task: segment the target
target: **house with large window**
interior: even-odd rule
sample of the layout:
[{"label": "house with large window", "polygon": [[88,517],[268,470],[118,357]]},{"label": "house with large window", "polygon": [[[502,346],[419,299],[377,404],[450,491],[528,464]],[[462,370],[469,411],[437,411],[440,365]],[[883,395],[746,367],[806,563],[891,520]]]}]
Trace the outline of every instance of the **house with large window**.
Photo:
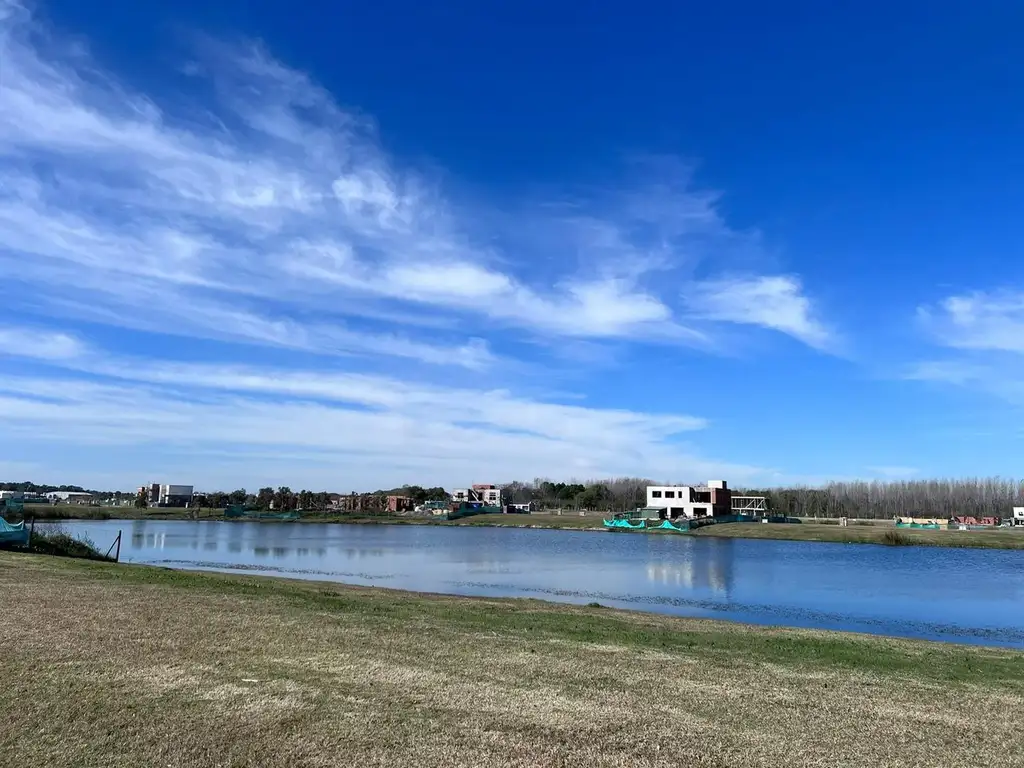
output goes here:
[{"label": "house with large window", "polygon": [[732,492],[728,489],[726,481],[713,480],[702,486],[647,486],[646,516],[667,519],[683,518],[688,519],[730,514],[732,510]]}]

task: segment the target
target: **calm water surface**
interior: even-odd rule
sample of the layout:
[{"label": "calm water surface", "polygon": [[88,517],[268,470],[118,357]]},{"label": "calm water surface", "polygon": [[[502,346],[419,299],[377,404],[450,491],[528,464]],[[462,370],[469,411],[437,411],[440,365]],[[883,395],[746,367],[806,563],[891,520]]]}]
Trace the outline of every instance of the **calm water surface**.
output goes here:
[{"label": "calm water surface", "polygon": [[73,535],[87,535],[104,551],[123,529],[121,561],[196,570],[247,571],[281,576],[464,595],[530,597],[575,603],[599,602],[620,608],[766,624],[844,630],[1024,648],[1024,552],[658,536],[491,528],[167,521],[83,521],[62,523]]}]

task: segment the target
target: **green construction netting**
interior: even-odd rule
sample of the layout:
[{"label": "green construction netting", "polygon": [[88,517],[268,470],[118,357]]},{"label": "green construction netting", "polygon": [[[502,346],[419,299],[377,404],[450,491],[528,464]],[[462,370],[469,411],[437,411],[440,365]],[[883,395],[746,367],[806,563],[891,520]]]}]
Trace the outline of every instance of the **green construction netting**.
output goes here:
[{"label": "green construction netting", "polygon": [[664,520],[658,528],[661,529],[671,530],[679,532],[686,532],[689,526],[686,523],[682,524],[686,527],[680,527],[675,525],[668,520]]},{"label": "green construction netting", "polygon": [[25,527],[23,522],[15,524],[9,523],[0,517],[0,543],[12,543],[27,544],[29,532]]},{"label": "green construction netting", "polygon": [[606,519],[603,521],[605,526],[610,528],[633,529],[641,529],[646,528],[646,521],[642,520],[638,523],[635,524],[625,519],[608,520]]}]

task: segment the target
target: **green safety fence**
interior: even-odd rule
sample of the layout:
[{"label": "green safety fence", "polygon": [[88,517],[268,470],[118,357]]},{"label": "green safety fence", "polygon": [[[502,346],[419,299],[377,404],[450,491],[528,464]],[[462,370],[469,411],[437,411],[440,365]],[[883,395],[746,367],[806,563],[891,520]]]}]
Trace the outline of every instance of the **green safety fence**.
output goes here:
[{"label": "green safety fence", "polygon": [[0,518],[0,544],[8,544],[27,545],[29,540],[29,529],[26,528],[24,522],[14,524]]},{"label": "green safety fence", "polygon": [[646,520],[641,520],[637,523],[633,523],[626,519],[620,519],[608,520],[607,519],[603,520],[605,527],[616,529],[646,529]]}]

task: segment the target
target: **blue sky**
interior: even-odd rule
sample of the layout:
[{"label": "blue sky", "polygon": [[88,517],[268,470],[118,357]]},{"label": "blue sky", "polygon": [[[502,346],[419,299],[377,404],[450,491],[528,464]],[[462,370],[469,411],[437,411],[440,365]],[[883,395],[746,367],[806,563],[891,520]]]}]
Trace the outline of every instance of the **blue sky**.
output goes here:
[{"label": "blue sky", "polygon": [[669,3],[513,4],[377,2],[323,3],[34,3],[0,0],[0,268],[6,300],[0,326],[0,476],[121,488],[159,479],[212,489],[269,484],[341,490],[530,479],[642,475],[666,482],[725,478],[746,486],[937,476],[1018,475],[1024,390],[1024,246],[1018,200],[1024,199],[1024,107],[1018,99],[1024,7],[1011,2],[863,4],[824,9],[819,3],[721,3],[705,8]]}]

